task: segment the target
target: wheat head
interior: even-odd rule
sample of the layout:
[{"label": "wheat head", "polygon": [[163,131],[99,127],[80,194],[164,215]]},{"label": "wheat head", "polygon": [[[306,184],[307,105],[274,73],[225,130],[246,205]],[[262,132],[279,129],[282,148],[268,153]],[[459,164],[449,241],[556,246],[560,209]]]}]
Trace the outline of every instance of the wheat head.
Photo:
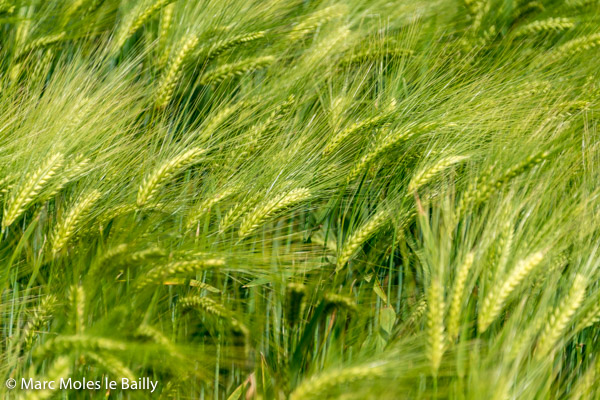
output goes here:
[{"label": "wheat head", "polygon": [[192,148],[164,162],[145,178],[138,190],[137,199],[137,206],[142,207],[154,199],[160,189],[164,184],[178,173],[187,168],[197,163],[205,151],[199,148]]}]

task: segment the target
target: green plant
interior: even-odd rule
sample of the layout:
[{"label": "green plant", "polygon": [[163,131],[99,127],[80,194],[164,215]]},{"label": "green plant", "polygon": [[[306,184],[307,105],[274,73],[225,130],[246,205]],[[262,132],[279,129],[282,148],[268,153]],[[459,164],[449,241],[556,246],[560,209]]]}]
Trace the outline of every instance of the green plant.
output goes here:
[{"label": "green plant", "polygon": [[[2,399],[222,399],[501,399],[599,399],[598,377],[600,204],[599,199],[600,17],[598,0],[401,0],[290,0],[0,0],[0,299],[2,378],[18,380],[15,390],[0,384]],[[50,388],[21,390],[20,379],[42,380],[153,380],[157,390]]]}]

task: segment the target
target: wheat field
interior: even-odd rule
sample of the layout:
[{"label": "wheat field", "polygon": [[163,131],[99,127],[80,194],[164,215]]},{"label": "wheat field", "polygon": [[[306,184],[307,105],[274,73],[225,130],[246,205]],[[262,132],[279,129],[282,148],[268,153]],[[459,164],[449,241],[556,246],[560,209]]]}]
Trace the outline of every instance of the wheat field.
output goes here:
[{"label": "wheat field", "polygon": [[220,399],[224,400],[385,399],[600,399],[600,0],[0,0],[0,372],[0,397],[8,399]]}]

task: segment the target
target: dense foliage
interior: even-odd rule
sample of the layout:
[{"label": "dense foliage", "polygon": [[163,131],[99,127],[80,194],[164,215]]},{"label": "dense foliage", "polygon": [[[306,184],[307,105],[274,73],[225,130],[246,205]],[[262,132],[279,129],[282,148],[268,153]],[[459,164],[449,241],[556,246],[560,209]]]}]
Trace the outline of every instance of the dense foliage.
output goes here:
[{"label": "dense foliage", "polygon": [[0,262],[1,370],[3,379],[148,379],[160,382],[155,392],[123,390],[0,390],[2,398],[123,398],[226,399],[467,399],[600,398],[600,286],[600,188],[598,127],[600,106],[600,2],[596,0],[348,0],[0,0]]}]

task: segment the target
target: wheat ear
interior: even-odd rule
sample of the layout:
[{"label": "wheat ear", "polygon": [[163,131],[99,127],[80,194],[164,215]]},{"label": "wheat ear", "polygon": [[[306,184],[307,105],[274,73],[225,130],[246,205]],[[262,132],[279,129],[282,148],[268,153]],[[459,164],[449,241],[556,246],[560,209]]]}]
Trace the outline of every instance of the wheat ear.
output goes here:
[{"label": "wheat ear", "polygon": [[57,194],[69,183],[75,180],[80,178],[89,171],[90,160],[79,155],[66,165],[58,183],[52,187],[51,191],[47,194],[43,196],[42,201],[44,201],[53,197]]},{"label": "wheat ear", "polygon": [[566,0],[565,3],[568,7],[576,8],[589,6],[590,5],[597,4],[598,0]]},{"label": "wheat ear", "polygon": [[30,174],[23,184],[14,192],[10,198],[4,211],[4,217],[2,221],[2,227],[5,228],[9,226],[25,211],[28,206],[40,193],[48,183],[52,179],[63,164],[63,154],[57,153],[48,158],[34,173]]},{"label": "wheat ear", "polygon": [[175,5],[172,3],[165,6],[162,12],[160,19],[159,36],[157,49],[165,56],[159,57],[159,65],[162,67],[166,61],[168,56],[167,46],[167,42],[169,34],[172,24],[174,9]]},{"label": "wheat ear", "polygon": [[385,364],[382,362],[375,363],[340,369],[322,373],[302,382],[292,393],[289,398],[291,400],[298,400],[313,399],[322,397],[326,397],[327,392],[338,388],[348,384],[368,381],[379,378],[385,377]]},{"label": "wheat ear", "polygon": [[31,77],[29,79],[33,82],[37,82],[44,83],[52,65],[52,62],[54,57],[54,53],[51,49],[47,49],[41,58],[36,64],[31,73]]},{"label": "wheat ear", "polygon": [[252,126],[249,130],[249,134],[244,136],[244,148],[238,157],[239,160],[245,160],[256,151],[257,145],[262,136],[273,128],[282,118],[288,111],[295,102],[295,97],[291,94],[286,100],[276,106],[267,119]]},{"label": "wheat ear", "polygon": [[274,215],[283,210],[298,203],[306,200],[311,197],[311,193],[309,189],[305,188],[297,188],[287,192],[281,193],[265,203],[260,204],[243,218],[238,233],[239,237],[243,238],[249,235],[260,227],[260,225]]},{"label": "wheat ear", "polygon": [[372,63],[377,63],[383,60],[401,59],[402,58],[414,55],[414,51],[406,49],[399,49],[391,48],[381,49],[372,49],[356,53],[340,61],[340,65],[358,65]]},{"label": "wheat ear", "polygon": [[514,238],[514,232],[510,221],[506,221],[503,228],[497,238],[494,242],[488,256],[489,266],[485,271],[486,284],[490,284],[494,281],[494,277],[504,273],[509,257],[510,256]]},{"label": "wheat ear", "polygon": [[207,124],[202,129],[202,138],[208,138],[220,127],[233,115],[243,106],[244,102],[239,102],[233,105],[221,108],[216,114],[209,119]]},{"label": "wheat ear", "polygon": [[444,300],[444,291],[439,279],[433,279],[429,288],[428,295],[427,329],[428,343],[427,352],[433,376],[436,376],[441,362],[445,347],[444,311],[445,307]]},{"label": "wheat ear", "polygon": [[222,200],[233,194],[235,192],[235,188],[229,187],[217,193],[211,197],[201,202],[194,211],[191,212],[187,219],[187,227],[189,228],[195,225],[203,215],[210,211],[213,206]]},{"label": "wheat ear", "polygon": [[166,348],[173,348],[172,342],[159,330],[153,327],[146,324],[141,324],[136,331],[136,336],[150,339],[151,341],[160,345]]},{"label": "wheat ear", "polygon": [[513,12],[512,16],[514,20],[518,20],[527,15],[534,13],[543,12],[545,9],[544,5],[540,1],[536,0],[532,0],[525,2],[520,2],[516,4],[517,6]]},{"label": "wheat ear", "polygon": [[570,393],[569,400],[587,400],[597,398],[600,393],[598,391],[598,375],[600,372],[600,359],[597,355],[595,359],[583,374],[579,373],[577,381]]},{"label": "wheat ear", "polygon": [[56,227],[53,234],[53,245],[52,252],[54,256],[64,249],[73,236],[77,231],[83,219],[100,197],[101,193],[96,190],[92,190],[92,191],[80,197],[80,198],[73,206],[66,215],[66,216]]},{"label": "wheat ear", "polygon": [[497,189],[514,178],[528,170],[540,164],[546,160],[552,155],[553,151],[542,151],[538,153],[528,157],[522,162],[512,167],[505,171],[503,175],[499,178],[491,183],[490,186],[494,187]]},{"label": "wheat ear", "polygon": [[500,249],[500,253],[497,261],[496,270],[498,272],[503,273],[506,267],[514,240],[514,231],[511,223],[507,222],[503,231],[498,241],[498,248]]},{"label": "wheat ear", "polygon": [[324,313],[328,313],[334,310],[356,311],[357,307],[355,301],[350,297],[334,293],[327,293],[324,297],[323,301],[324,305]]},{"label": "wheat ear", "polygon": [[69,323],[72,327],[76,335],[77,334],[82,334],[84,330],[85,302],[85,293],[81,285],[75,285],[70,288],[69,296],[70,310],[70,318]]},{"label": "wheat ear", "polygon": [[347,240],[341,250],[338,256],[337,263],[336,272],[339,272],[362,245],[368,239],[387,223],[389,219],[389,212],[386,210],[380,210],[354,232],[352,234]]},{"label": "wheat ear", "polygon": [[454,156],[452,157],[447,157],[440,160],[430,167],[422,170],[416,173],[411,180],[408,186],[408,194],[412,195],[416,191],[421,187],[427,184],[434,176],[443,171],[449,167],[462,161],[467,158],[464,156]]},{"label": "wheat ear", "polygon": [[64,13],[62,17],[62,21],[59,25],[63,28],[67,25],[72,16],[76,14],[81,8],[86,0],[74,0],[70,5],[66,11]]},{"label": "wheat ear", "polygon": [[415,325],[420,322],[421,319],[427,310],[428,309],[427,296],[422,295],[418,301],[413,304],[413,310],[408,318],[407,317],[406,324],[407,326],[411,326]]},{"label": "wheat ear", "polygon": [[115,246],[110,247],[103,252],[101,256],[96,258],[88,271],[88,275],[92,276],[99,272],[100,267],[111,261],[117,260],[130,250],[130,245],[123,243]]},{"label": "wheat ear", "polygon": [[57,302],[56,296],[50,295],[45,297],[44,297],[39,306],[34,312],[33,316],[29,320],[23,330],[22,336],[23,338],[23,349],[26,350],[30,349],[39,330],[51,319],[54,308]]},{"label": "wheat ear", "polygon": [[249,72],[267,67],[275,61],[274,56],[263,56],[243,60],[235,63],[227,64],[218,67],[213,70],[206,73],[199,82],[203,85],[218,84],[228,79],[245,74]]},{"label": "wheat ear", "polygon": [[578,332],[591,326],[595,324],[600,321],[600,303],[597,302],[580,318],[576,328],[575,327],[575,332]]},{"label": "wheat ear", "polygon": [[265,37],[265,31],[259,31],[257,32],[247,33],[238,35],[228,39],[226,39],[215,44],[208,51],[204,61],[208,62],[214,59],[224,52],[237,46],[251,42]]},{"label": "wheat ear", "polygon": [[351,35],[351,31],[348,26],[344,25],[337,28],[337,29],[320,40],[316,41],[314,45],[305,53],[304,64],[308,67],[321,62],[331,55],[336,55],[339,51],[343,51],[346,45],[347,38]]},{"label": "wheat ear", "polygon": [[533,345],[533,341],[539,333],[543,326],[545,321],[545,316],[542,318],[538,316],[529,323],[525,330],[521,330],[517,331],[515,337],[511,342],[510,350],[508,354],[510,360],[516,360],[524,354],[530,353],[524,349],[527,348],[531,348]]},{"label": "wheat ear", "polygon": [[546,94],[552,89],[552,85],[548,81],[540,80],[535,80],[516,86],[512,87],[510,93],[507,93],[507,97],[511,99],[530,98],[537,94]]},{"label": "wheat ear", "polygon": [[55,354],[61,354],[69,353],[73,351],[83,351],[104,352],[113,353],[127,350],[128,347],[126,343],[105,338],[85,335],[61,335],[47,341],[44,345],[37,348],[34,352],[34,356],[42,358]]},{"label": "wheat ear", "polygon": [[351,181],[355,178],[372,162],[382,157],[386,153],[399,144],[407,140],[419,131],[424,130],[425,125],[415,130],[405,130],[394,132],[388,135],[363,156],[350,172],[347,179],[347,183]]},{"label": "wheat ear", "polygon": [[[71,375],[71,369],[72,361],[70,357],[66,356],[60,356],[51,364],[46,373],[40,380],[46,382],[58,382],[62,379],[65,379]],[[48,386],[48,389],[36,390],[28,390],[23,392],[20,398],[24,400],[44,400],[52,398],[57,390],[60,389],[58,383],[53,389]]]},{"label": "wheat ear", "polygon": [[189,274],[209,268],[221,267],[225,265],[225,261],[222,259],[206,259],[202,260],[176,261],[166,265],[157,267],[151,270],[141,277],[137,285],[138,289],[144,288],[147,286],[155,284],[161,284],[169,277],[181,274]]},{"label": "wheat ear", "polygon": [[156,106],[158,109],[165,108],[171,100],[174,91],[178,83],[185,63],[198,44],[199,40],[195,34],[190,34],[182,39],[182,43],[179,50],[176,55],[170,63],[158,86],[156,97]]},{"label": "wheat ear", "polygon": [[183,308],[187,308],[199,310],[203,312],[217,317],[230,325],[231,327],[247,336],[249,332],[246,326],[236,319],[229,310],[228,310],[221,304],[210,298],[202,296],[189,296],[180,300],[179,303]]},{"label": "wheat ear", "polygon": [[579,53],[590,50],[596,47],[600,46],[600,33],[597,33],[572,40],[567,42],[556,49],[551,55],[551,59],[555,61],[571,57]]},{"label": "wheat ear", "polygon": [[220,317],[226,317],[228,313],[224,306],[210,298],[202,296],[189,296],[179,300],[179,304],[184,308],[198,308],[212,315]]},{"label": "wheat ear", "polygon": [[345,140],[349,137],[360,133],[366,130],[372,129],[382,125],[390,116],[390,112],[385,112],[381,114],[355,123],[346,128],[334,135],[323,150],[323,154],[327,155],[331,154],[338,149]]},{"label": "wheat ear", "polygon": [[540,359],[547,356],[551,351],[561,336],[563,332],[580,306],[583,301],[586,289],[586,279],[581,275],[577,274],[574,279],[573,284],[568,294],[560,306],[555,309],[549,319],[541,335],[536,348],[536,358]]},{"label": "wheat ear", "polygon": [[84,13],[85,15],[89,15],[94,13],[95,12],[101,7],[105,0],[91,0],[88,7],[87,8]]},{"label": "wheat ear", "polygon": [[178,173],[186,169],[195,164],[199,161],[201,155],[205,153],[204,149],[196,148],[192,148],[166,161],[157,168],[145,178],[139,188],[137,196],[137,203],[138,207],[142,207],[152,200],[164,184]]},{"label": "wheat ear", "polygon": [[32,52],[36,50],[50,46],[64,39],[66,35],[65,31],[54,35],[45,36],[32,41],[20,52],[16,55],[16,60],[20,60],[27,55]]},{"label": "wheat ear", "polygon": [[163,7],[174,1],[175,0],[157,0],[142,11],[127,19],[120,33],[117,37],[116,48],[120,49],[130,37],[134,34],[157,12]]},{"label": "wheat ear", "polygon": [[565,30],[573,28],[575,25],[571,19],[565,18],[548,18],[548,19],[536,21],[523,26],[514,32],[516,37],[525,36],[538,33],[555,31],[556,32]]},{"label": "wheat ear", "polygon": [[150,247],[146,249],[135,252],[131,252],[131,247],[127,244],[120,244],[110,248],[93,264],[88,272],[89,277],[105,271],[100,269],[110,261],[112,266],[127,265],[139,265],[145,262],[152,262],[154,259],[166,257],[166,253],[163,249],[156,247]]},{"label": "wheat ear", "polygon": [[494,180],[490,179],[491,170],[486,171],[478,180],[478,185],[476,190],[473,185],[465,191],[458,204],[455,212],[458,217],[466,210],[469,204],[476,205],[480,204],[490,198],[492,194],[501,188],[505,184],[514,178],[548,159],[552,153],[551,151],[543,151],[528,157],[523,161],[505,171],[500,177]]},{"label": "wheat ear", "polygon": [[131,370],[124,365],[122,361],[117,358],[106,352],[99,353],[90,351],[85,352],[86,356],[93,360],[95,364],[99,365],[102,368],[106,371],[112,376],[119,379],[124,378],[131,380],[136,380],[135,376]]},{"label": "wheat ear", "polygon": [[146,204],[140,207],[136,204],[122,204],[111,208],[105,211],[104,214],[99,217],[99,225],[102,226],[106,223],[116,218],[132,213],[136,211],[144,211],[163,210],[165,206],[163,203],[158,202],[153,204]]},{"label": "wheat ear", "polygon": [[249,206],[249,201],[244,203],[237,203],[227,211],[227,213],[223,216],[219,222],[219,233],[223,233],[230,227],[248,210]]},{"label": "wheat ear", "polygon": [[346,12],[346,7],[341,5],[334,5],[315,12],[306,17],[306,18],[291,29],[289,36],[291,41],[295,41],[299,40],[316,29],[321,25],[333,19],[343,16]]},{"label": "wheat ear", "polygon": [[7,174],[2,178],[0,178],[0,194],[5,194],[14,187],[15,175],[13,174],[8,174],[4,173]]},{"label": "wheat ear", "polygon": [[463,2],[465,6],[471,15],[475,15],[479,13],[482,8],[484,8],[484,7],[486,0],[463,0]]},{"label": "wheat ear", "polygon": [[467,279],[474,260],[474,253],[469,253],[461,265],[456,273],[453,286],[453,290],[448,317],[448,336],[451,341],[455,340],[458,336],[459,330],[459,323],[462,306],[464,301],[463,294]]},{"label": "wheat ear", "polygon": [[508,297],[513,293],[516,288],[539,263],[544,259],[544,252],[537,252],[518,262],[514,268],[507,277],[502,284],[493,289],[484,299],[481,308],[478,320],[478,330],[483,333],[500,313]]}]

